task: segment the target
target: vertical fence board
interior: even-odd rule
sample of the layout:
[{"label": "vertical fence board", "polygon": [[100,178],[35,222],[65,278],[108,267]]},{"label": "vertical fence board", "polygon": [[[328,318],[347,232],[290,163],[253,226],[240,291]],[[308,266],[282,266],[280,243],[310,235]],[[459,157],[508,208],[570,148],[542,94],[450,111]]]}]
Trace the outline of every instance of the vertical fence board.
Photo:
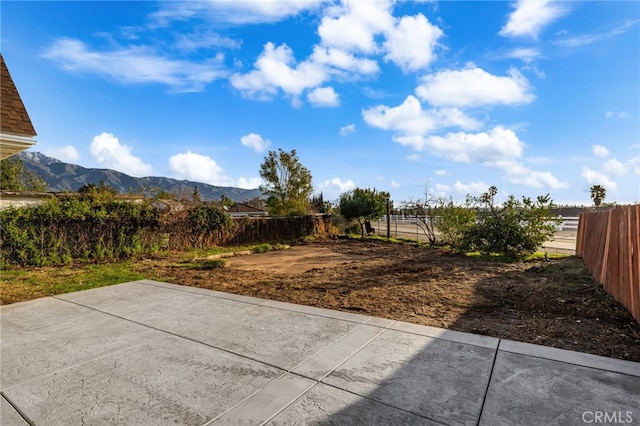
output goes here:
[{"label": "vertical fence board", "polygon": [[584,260],[586,266],[595,278],[612,297],[628,309],[636,320],[640,322],[640,204],[631,206],[618,206],[604,212],[581,213],[578,226],[578,232],[576,244],[576,254]]},{"label": "vertical fence board", "polygon": [[630,228],[630,240],[631,254],[630,258],[631,262],[631,275],[630,298],[631,302],[630,307],[631,311],[636,313],[635,318],[640,322],[640,206],[634,209],[631,209]]}]

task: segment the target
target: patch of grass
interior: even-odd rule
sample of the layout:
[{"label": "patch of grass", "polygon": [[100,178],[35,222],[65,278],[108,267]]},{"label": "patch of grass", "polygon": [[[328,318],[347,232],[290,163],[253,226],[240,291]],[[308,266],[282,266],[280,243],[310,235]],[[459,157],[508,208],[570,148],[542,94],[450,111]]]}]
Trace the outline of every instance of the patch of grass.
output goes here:
[{"label": "patch of grass", "polygon": [[194,259],[205,258],[209,256],[231,253],[250,251],[254,253],[261,253],[276,250],[280,250],[289,248],[289,245],[285,244],[278,244],[260,243],[258,244],[237,246],[221,247],[213,247],[205,249],[195,249],[185,252],[184,257],[184,261],[193,261]]},{"label": "patch of grass", "polygon": [[556,253],[534,252],[536,253],[525,256],[523,260],[526,261],[531,261],[542,260],[546,258],[547,259],[559,259],[568,257],[571,256],[567,254],[557,253]]},{"label": "patch of grass", "polygon": [[249,249],[255,253],[262,253],[267,252],[273,250],[273,246],[272,245],[267,243],[266,243],[255,245],[251,247]]},{"label": "patch of grass", "polygon": [[4,269],[0,271],[0,301],[5,304],[71,292],[143,279],[145,277],[140,273],[135,271],[132,262],[126,262],[103,264],[91,264],[79,266],[46,267],[36,268]]},{"label": "patch of grass", "polygon": [[555,259],[548,263],[545,263],[531,267],[528,271],[537,275],[544,276],[551,278],[558,278],[559,281],[570,284],[589,284],[594,282],[594,278],[586,267],[581,259],[573,256],[568,256],[561,259]]},{"label": "patch of grass", "polygon": [[[504,263],[511,263],[521,261],[537,261],[545,259],[545,252],[537,252],[521,257],[517,257],[494,253],[488,254],[484,254],[476,251],[474,252],[466,252],[466,256],[483,260]],[[570,256],[566,254],[556,253],[546,254],[546,259],[562,259]]]},{"label": "patch of grass", "polygon": [[475,251],[473,252],[468,252],[464,254],[468,257],[475,258],[482,260],[493,262],[502,263],[512,263],[521,260],[519,258],[511,256],[506,256],[501,254],[493,253],[488,254]]}]

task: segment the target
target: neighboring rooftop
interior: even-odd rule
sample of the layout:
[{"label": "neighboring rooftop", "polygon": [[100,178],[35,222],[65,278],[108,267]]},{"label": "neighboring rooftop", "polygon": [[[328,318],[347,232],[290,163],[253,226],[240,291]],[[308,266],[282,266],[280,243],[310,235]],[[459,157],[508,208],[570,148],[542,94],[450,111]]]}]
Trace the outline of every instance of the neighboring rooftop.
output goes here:
[{"label": "neighboring rooftop", "polygon": [[32,147],[36,143],[35,136],[37,135],[26,109],[5,63],[3,56],[0,54],[0,159],[3,159]]}]

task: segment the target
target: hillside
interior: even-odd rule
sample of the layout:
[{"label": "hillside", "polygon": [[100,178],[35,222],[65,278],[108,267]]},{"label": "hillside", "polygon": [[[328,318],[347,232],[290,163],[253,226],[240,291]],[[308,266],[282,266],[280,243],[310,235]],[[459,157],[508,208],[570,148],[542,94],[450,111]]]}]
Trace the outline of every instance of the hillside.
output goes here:
[{"label": "hillside", "polygon": [[262,196],[258,189],[245,189],[233,187],[221,187],[198,182],[161,177],[146,177],[136,178],[123,173],[108,169],[86,168],[78,165],[66,163],[37,152],[24,152],[18,155],[22,160],[26,168],[41,176],[47,184],[50,191],[67,191],[74,192],[84,185],[92,183],[97,185],[101,181],[123,193],[135,193],[142,192],[147,194],[156,192],[161,190],[178,194],[185,193],[190,195],[197,186],[202,201],[220,200],[222,195],[235,201],[243,201]]}]

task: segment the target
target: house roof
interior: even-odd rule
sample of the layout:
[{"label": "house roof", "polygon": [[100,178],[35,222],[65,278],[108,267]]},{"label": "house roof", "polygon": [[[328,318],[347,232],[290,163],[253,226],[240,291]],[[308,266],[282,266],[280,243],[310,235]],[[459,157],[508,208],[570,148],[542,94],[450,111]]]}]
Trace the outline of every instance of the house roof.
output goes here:
[{"label": "house roof", "polygon": [[247,213],[264,213],[264,211],[253,207],[244,203],[235,202],[232,206],[228,207],[227,212],[232,213],[240,213],[238,212]]},{"label": "house roof", "polygon": [[31,122],[30,118],[17,90],[6,65],[3,57],[0,53],[1,70],[0,79],[0,132],[7,133],[27,137],[32,137],[36,136],[36,132]]}]

